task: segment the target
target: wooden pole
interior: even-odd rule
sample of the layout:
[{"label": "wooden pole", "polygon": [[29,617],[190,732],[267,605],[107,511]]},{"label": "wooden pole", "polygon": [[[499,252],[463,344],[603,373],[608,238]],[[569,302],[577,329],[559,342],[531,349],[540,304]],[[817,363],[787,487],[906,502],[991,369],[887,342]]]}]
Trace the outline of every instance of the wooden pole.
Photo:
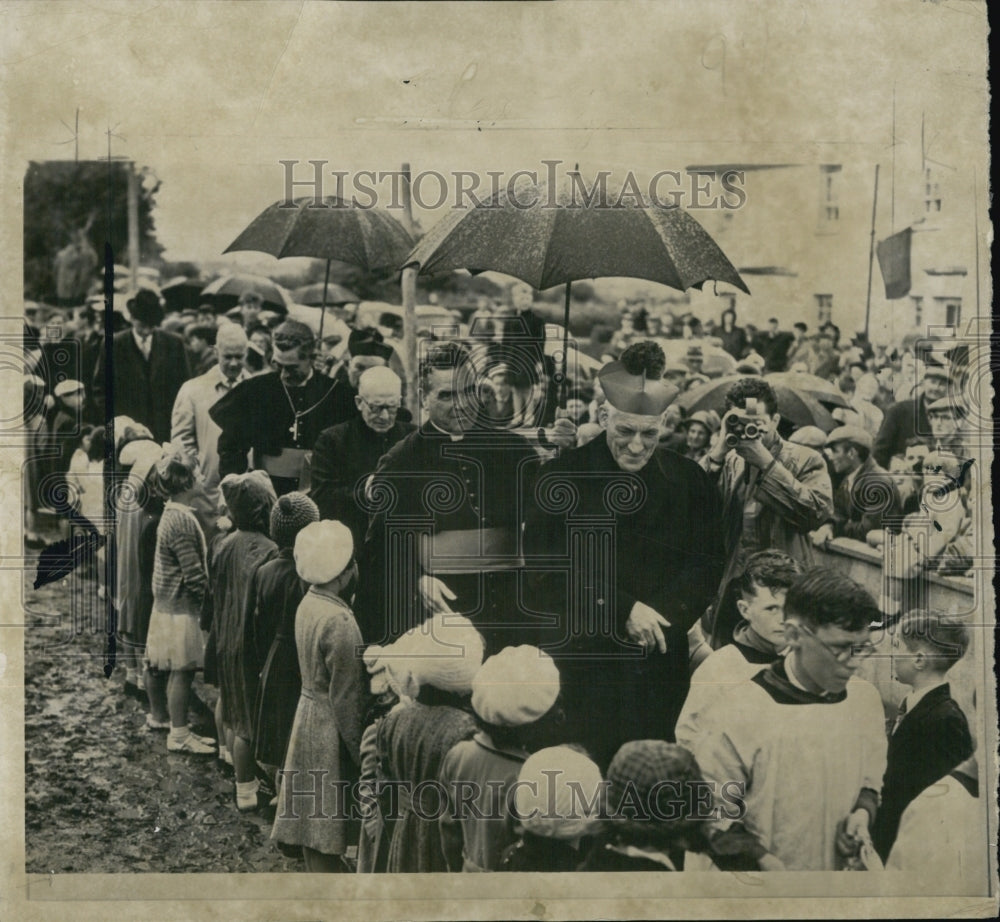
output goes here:
[{"label": "wooden pole", "polygon": [[866,342],[869,338],[869,331],[873,272],[873,265],[875,250],[875,228],[878,192],[879,164],[875,165],[874,189],[871,228],[866,305],[864,333]]},{"label": "wooden pole", "polygon": [[321,318],[319,328],[319,334],[318,338],[322,343],[325,317],[325,312],[327,305],[328,288],[330,272],[331,260],[327,259],[326,263],[323,292],[321,310]]},{"label": "wooden pole", "polygon": [[[417,356],[416,315],[416,279],[418,267],[403,268],[400,282],[403,312],[403,339],[404,365],[406,377],[406,400],[407,406],[413,414],[415,420],[419,425],[419,412],[417,390],[418,361]],[[408,232],[413,233],[413,227],[410,174],[410,163],[402,163],[402,202],[404,210],[404,223]]]},{"label": "wooden pole", "polygon": [[569,335],[569,327],[571,296],[571,282],[567,280],[565,288],[564,319],[563,368],[563,378],[560,403],[561,408],[565,409],[567,405],[569,392],[568,369]]},{"label": "wooden pole", "polygon": [[138,186],[138,181],[134,162],[130,162],[126,165],[127,177],[127,212],[128,234],[128,251],[130,275],[130,286],[133,291],[138,288],[139,250]]}]

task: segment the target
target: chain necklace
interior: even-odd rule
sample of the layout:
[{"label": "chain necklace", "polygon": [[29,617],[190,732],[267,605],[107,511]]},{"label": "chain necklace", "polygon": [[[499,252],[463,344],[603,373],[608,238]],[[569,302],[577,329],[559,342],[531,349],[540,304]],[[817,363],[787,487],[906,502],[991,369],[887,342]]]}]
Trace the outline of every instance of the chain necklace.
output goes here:
[{"label": "chain necklace", "polygon": [[[314,410],[325,400],[329,393],[329,391],[323,394],[317,402],[303,411],[298,411],[284,381],[281,381],[282,388],[294,416],[292,425],[288,428],[288,432],[292,435],[293,440],[297,446],[299,434],[298,431],[299,421]],[[303,388],[309,379],[302,386]]]}]

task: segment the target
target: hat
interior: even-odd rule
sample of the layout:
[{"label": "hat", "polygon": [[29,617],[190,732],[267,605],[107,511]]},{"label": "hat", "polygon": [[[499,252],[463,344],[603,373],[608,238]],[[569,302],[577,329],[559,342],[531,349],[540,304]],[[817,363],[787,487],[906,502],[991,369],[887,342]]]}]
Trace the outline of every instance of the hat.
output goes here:
[{"label": "hat", "polygon": [[421,687],[427,685],[460,695],[468,694],[482,665],[484,646],[482,637],[468,618],[450,613],[438,613],[410,630],[391,645],[377,650],[372,657],[366,656],[365,661],[375,686],[376,679],[385,669],[388,683],[398,693],[415,698]]},{"label": "hat", "polygon": [[663,782],[672,782],[674,786],[702,780],[701,772],[691,752],[681,746],[663,741],[646,739],[626,742],[614,756],[607,770],[608,788],[608,809],[613,818],[628,819],[620,816],[614,817],[627,794],[629,803],[650,804],[650,793],[657,784]]},{"label": "hat", "polygon": [[560,692],[560,678],[558,670],[550,655],[533,646],[522,645],[514,647],[507,647],[485,661],[472,682],[472,708],[485,723],[507,727],[522,726],[540,719],[552,708]]},{"label": "hat", "polygon": [[718,432],[721,425],[721,421],[717,412],[712,409],[707,411],[697,411],[679,424],[681,427],[686,428],[695,423],[699,423],[706,427],[710,433],[714,433]]},{"label": "hat", "polygon": [[703,351],[701,347],[696,345],[692,345],[687,350],[686,354],[688,358],[696,358],[703,359],[704,357]]},{"label": "hat", "polygon": [[923,377],[935,377],[950,380],[952,376],[950,366],[945,362],[940,362],[929,354],[924,357],[924,368]]},{"label": "hat", "polygon": [[873,446],[873,437],[865,430],[856,426],[839,426],[829,433],[826,438],[826,445],[830,446],[840,442],[846,442],[866,449],[870,452]]},{"label": "hat", "polygon": [[927,405],[926,410],[927,414],[947,412],[952,415],[964,415],[963,408],[951,397],[945,396]]},{"label": "hat", "polygon": [[588,756],[574,748],[563,745],[543,749],[534,753],[524,762],[519,773],[513,801],[513,812],[526,832],[543,837],[560,840],[574,839],[592,833],[599,824],[600,797],[603,782],[599,768]]},{"label": "hat", "polygon": [[293,547],[297,535],[306,525],[320,520],[320,514],[316,503],[302,492],[294,491],[279,497],[270,513],[270,538],[281,548]]},{"label": "hat", "polygon": [[330,582],[342,574],[352,560],[354,553],[353,539],[349,527],[338,521],[323,520],[310,523],[299,532],[295,539],[293,555],[299,577],[310,585],[321,585]]},{"label": "hat", "polygon": [[788,441],[794,443],[817,449],[824,447],[827,443],[827,437],[823,430],[815,426],[804,426],[794,431],[788,439]]},{"label": "hat", "polygon": [[603,366],[597,375],[608,402],[618,410],[639,415],[658,416],[670,405],[679,393],[678,389],[662,381],[651,380],[642,375],[629,374],[620,361],[612,361]]},{"label": "hat", "polygon": [[85,386],[79,380],[68,379],[57,384],[54,389],[54,396],[58,398],[76,393],[85,390]]},{"label": "hat", "polygon": [[129,474],[133,476],[140,481],[145,481],[150,471],[160,460],[163,454],[163,449],[161,445],[152,440],[140,439],[128,443],[122,448],[119,458],[120,464],[130,468]]},{"label": "hat", "polygon": [[384,338],[381,332],[372,326],[367,328],[352,330],[348,338],[348,351],[351,357],[360,356],[376,356],[387,360],[393,355],[393,348],[384,342]]},{"label": "hat", "polygon": [[237,529],[244,531],[254,531],[266,534],[269,528],[271,512],[277,498],[273,485],[267,473],[261,469],[242,474],[227,474],[219,484],[230,518]]},{"label": "hat", "polygon": [[156,292],[146,288],[141,288],[126,303],[131,319],[157,326],[163,319],[164,313],[160,297]]},{"label": "hat", "polygon": [[676,361],[671,361],[666,364],[664,368],[663,375],[674,374],[685,376],[688,376],[690,370],[686,364]]}]

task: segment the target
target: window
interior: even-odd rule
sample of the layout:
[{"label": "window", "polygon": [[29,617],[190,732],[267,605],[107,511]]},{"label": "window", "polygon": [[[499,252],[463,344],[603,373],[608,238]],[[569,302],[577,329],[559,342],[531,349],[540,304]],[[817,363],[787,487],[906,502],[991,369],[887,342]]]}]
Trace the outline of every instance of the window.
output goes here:
[{"label": "window", "polygon": [[923,319],[923,296],[911,296],[911,301],[913,302],[914,314],[914,326],[917,327],[921,326]]},{"label": "window", "polygon": [[818,323],[821,324],[828,322],[832,319],[832,310],[833,294],[816,294],[814,297],[816,301],[818,317]]},{"label": "window", "polygon": [[953,297],[935,297],[936,312],[938,317],[943,316],[945,325],[950,327],[957,328],[961,321],[961,298]]},{"label": "window", "polygon": [[941,206],[942,202],[939,183],[931,168],[927,167],[925,171],[924,197],[925,213],[937,213],[941,211]]},{"label": "window", "polygon": [[839,176],[842,166],[834,164],[825,164],[820,166],[821,175],[820,196],[819,221],[821,232],[828,232],[836,230],[835,226],[840,217],[839,206]]}]

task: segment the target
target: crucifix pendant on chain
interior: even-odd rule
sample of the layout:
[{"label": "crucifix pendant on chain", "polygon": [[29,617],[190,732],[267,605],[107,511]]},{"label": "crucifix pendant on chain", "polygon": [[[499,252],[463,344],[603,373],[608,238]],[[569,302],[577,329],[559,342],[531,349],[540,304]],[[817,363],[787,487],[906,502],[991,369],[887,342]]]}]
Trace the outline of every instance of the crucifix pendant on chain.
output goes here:
[{"label": "crucifix pendant on chain", "polygon": [[293,440],[297,443],[298,439],[298,416],[296,416],[292,424],[288,430],[292,436]]}]

